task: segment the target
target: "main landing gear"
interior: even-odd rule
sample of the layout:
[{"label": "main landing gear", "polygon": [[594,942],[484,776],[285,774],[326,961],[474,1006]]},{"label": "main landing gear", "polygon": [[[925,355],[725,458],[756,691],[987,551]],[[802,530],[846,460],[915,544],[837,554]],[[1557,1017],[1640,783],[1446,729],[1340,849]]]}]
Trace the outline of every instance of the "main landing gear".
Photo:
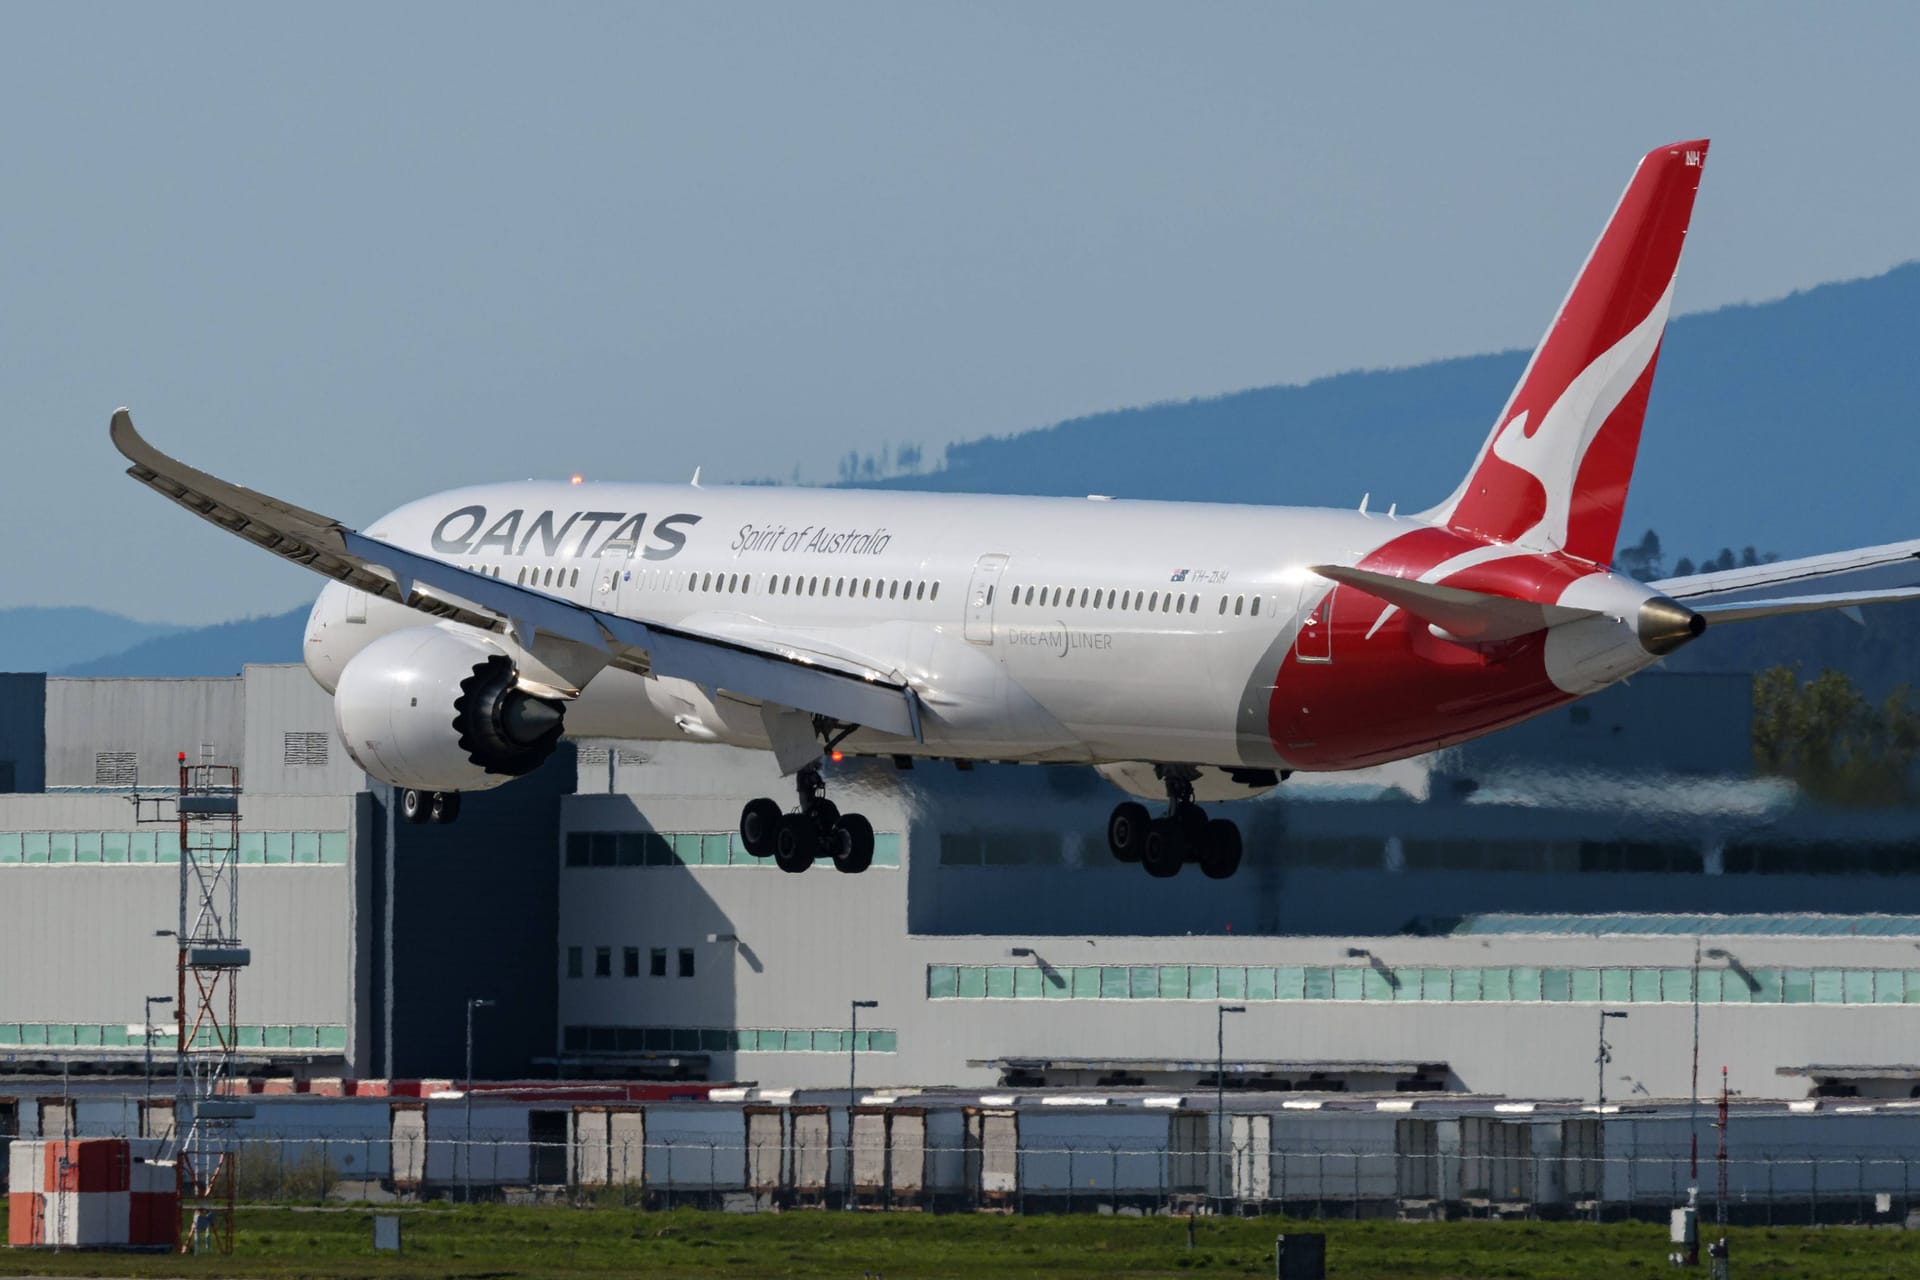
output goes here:
[{"label": "main landing gear", "polygon": [[849,874],[863,872],[873,863],[874,831],[867,818],[857,813],[842,814],[825,795],[825,785],[817,767],[809,766],[799,772],[795,780],[799,803],[797,812],[783,813],[775,801],[765,797],[749,801],[743,808],[740,824],[742,843],[753,857],[772,857],[782,871],[797,874],[805,871],[819,858],[830,858],[838,871]]},{"label": "main landing gear", "polygon": [[423,823],[446,824],[457,820],[460,808],[460,792],[433,792],[405,789],[399,793],[399,811],[403,820],[413,824]]},{"label": "main landing gear", "polygon": [[1151,877],[1164,878],[1175,876],[1185,862],[1197,862],[1206,877],[1223,880],[1232,876],[1241,862],[1242,840],[1236,823],[1226,819],[1208,819],[1203,809],[1194,802],[1191,780],[1167,774],[1168,811],[1166,816],[1152,819],[1145,805],[1133,800],[1116,805],[1109,819],[1108,836],[1110,850],[1120,862],[1139,862]]}]

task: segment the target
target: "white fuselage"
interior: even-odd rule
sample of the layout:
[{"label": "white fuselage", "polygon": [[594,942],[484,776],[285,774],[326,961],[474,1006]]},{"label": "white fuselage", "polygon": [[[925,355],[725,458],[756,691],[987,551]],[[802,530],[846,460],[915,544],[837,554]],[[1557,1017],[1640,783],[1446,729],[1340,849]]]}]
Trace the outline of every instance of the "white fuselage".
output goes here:
[{"label": "white fuselage", "polygon": [[[853,751],[1038,761],[1172,761],[1233,768],[1347,767],[1321,758],[1292,759],[1270,720],[1281,666],[1289,661],[1332,694],[1344,636],[1313,615],[1333,586],[1307,566],[1352,563],[1425,525],[1376,513],[1203,504],[794,489],[529,482],[460,489],[410,503],[373,524],[368,535],[607,613],[858,661],[911,683],[925,707],[925,743],[862,732],[846,743]],[[684,682],[606,671],[591,681],[567,712],[568,735],[723,741],[762,747],[767,740],[756,708]],[[419,613],[330,584],[314,607],[305,647],[307,666],[331,690],[344,664],[374,637],[424,623]],[[1382,747],[1389,757],[1464,737],[1541,709],[1531,704],[1511,716],[1486,716]],[[1611,679],[1648,661],[1624,625],[1594,658]],[[1602,574],[1620,587],[1622,623],[1645,589]],[[1556,674],[1558,700],[1583,691]]]}]

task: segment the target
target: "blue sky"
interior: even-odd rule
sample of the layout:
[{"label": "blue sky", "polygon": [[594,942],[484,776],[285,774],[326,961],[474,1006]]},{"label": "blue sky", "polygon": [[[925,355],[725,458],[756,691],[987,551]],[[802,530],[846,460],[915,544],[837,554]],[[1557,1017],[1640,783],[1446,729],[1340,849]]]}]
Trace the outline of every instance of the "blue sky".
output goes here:
[{"label": "blue sky", "polygon": [[192,521],[119,476],[105,423],[122,402],[154,441],[213,471],[358,523],[418,493],[469,481],[582,471],[597,478],[828,477],[842,452],[1004,433],[1099,409],[1533,343],[1641,152],[1702,133],[1715,139],[1678,297],[1689,311],[1878,271],[1919,255],[1918,6],[1652,5],[796,5],[348,6],[10,6],[0,11],[0,275],[1,603],[101,603],[143,617],[187,622],[286,607],[311,596],[315,580]]}]

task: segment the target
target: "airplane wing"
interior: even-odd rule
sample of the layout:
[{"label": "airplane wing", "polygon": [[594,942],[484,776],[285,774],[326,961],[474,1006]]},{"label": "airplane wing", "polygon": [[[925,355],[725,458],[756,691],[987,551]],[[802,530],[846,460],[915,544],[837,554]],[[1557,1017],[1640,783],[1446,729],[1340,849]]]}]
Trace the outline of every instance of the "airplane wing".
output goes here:
[{"label": "airplane wing", "polygon": [[[1702,614],[1713,624],[1829,609],[1851,610],[1864,605],[1920,599],[1920,539],[1816,556],[1655,581],[1646,585]],[[1825,588],[1809,592],[1806,587]]]},{"label": "airplane wing", "polygon": [[124,407],[113,415],[110,434],[115,447],[132,463],[127,474],[213,524],[329,578],[437,618],[508,636],[555,670],[583,685],[604,666],[669,677],[921,741],[919,697],[902,676],[852,660],[770,642],[717,636],[605,613],[373,539],[333,519],[206,474],[165,454],[140,437]]}]

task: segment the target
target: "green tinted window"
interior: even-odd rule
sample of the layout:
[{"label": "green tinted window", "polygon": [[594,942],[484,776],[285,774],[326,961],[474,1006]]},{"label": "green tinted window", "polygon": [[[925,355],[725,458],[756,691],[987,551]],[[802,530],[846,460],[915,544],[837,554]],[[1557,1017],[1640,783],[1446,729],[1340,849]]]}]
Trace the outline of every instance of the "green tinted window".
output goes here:
[{"label": "green tinted window", "polygon": [[346,1027],[335,1025],[333,1026],[323,1026],[319,1028],[318,1044],[321,1049],[344,1049],[346,1045]]},{"label": "green tinted window", "polygon": [[985,970],[976,966],[960,968],[958,993],[961,998],[983,998],[985,994]]},{"label": "green tinted window", "polygon": [[17,863],[22,861],[22,835],[18,832],[0,832],[0,863]]},{"label": "green tinted window", "polygon": [[106,832],[101,834],[101,860],[106,863],[121,864],[128,862],[128,854],[129,834],[122,832]]},{"label": "green tinted window", "polygon": [[1105,999],[1128,999],[1129,989],[1129,972],[1127,968],[1119,966],[1106,966],[1101,968],[1099,996]]},{"label": "green tinted window", "polygon": [[726,866],[730,859],[730,851],[731,837],[726,833],[709,833],[701,835],[701,860],[703,865]]},{"label": "green tinted window", "polygon": [[129,853],[131,861],[137,863],[152,863],[156,856],[156,833],[149,831],[132,833],[129,840]]},{"label": "green tinted window", "polygon": [[1482,970],[1482,986],[1483,998],[1490,1001],[1508,1001],[1513,999],[1512,972],[1508,967],[1489,967]]},{"label": "green tinted window", "polygon": [[1920,970],[1907,970],[1904,975],[1904,1003],[1920,1003]]},{"label": "green tinted window", "polygon": [[[1716,968],[1704,968],[1699,972],[1698,997],[1701,1003],[1716,1003],[1721,1001],[1721,995],[1723,972]],[[1723,975],[1730,981],[1737,982],[1731,975]]]},{"label": "green tinted window", "polygon": [[1532,967],[1515,966],[1511,971],[1511,1000],[1525,1002],[1539,1001],[1542,997],[1542,979],[1540,970]]},{"label": "green tinted window", "polygon": [[1129,970],[1130,997],[1136,999],[1156,999],[1160,997],[1159,972],[1157,967],[1134,967]]},{"label": "green tinted window", "polygon": [[1035,999],[1043,997],[1042,987],[1044,976],[1041,970],[1032,966],[1021,966],[1013,969],[1013,994],[1015,998],[1026,999]]},{"label": "green tinted window", "polygon": [[74,857],[76,862],[85,863],[99,863],[102,858],[102,833],[97,832],[80,832],[74,834],[75,850]]},{"label": "green tinted window", "polygon": [[1395,990],[1389,973],[1369,967],[1355,970],[1359,976],[1362,1000],[1391,1000],[1395,998]]},{"label": "green tinted window", "polygon": [[1423,971],[1422,986],[1422,999],[1429,1001],[1450,1001],[1452,997],[1452,971],[1444,968],[1430,968]]},{"label": "green tinted window", "polygon": [[292,832],[266,832],[266,862],[270,865],[283,865],[290,864],[292,860]]},{"label": "green tinted window", "polygon": [[1188,971],[1186,966],[1161,966],[1159,973],[1159,984],[1162,999],[1185,999],[1188,995]]},{"label": "green tinted window", "polygon": [[901,861],[902,835],[896,832],[880,832],[875,835],[873,866],[900,867]]},{"label": "green tinted window", "polygon": [[1482,974],[1478,968],[1461,968],[1453,971],[1453,1000],[1461,1002],[1469,1002],[1481,1000]]},{"label": "green tinted window", "polygon": [[323,864],[344,865],[346,861],[348,848],[348,834],[343,831],[320,832],[320,857]]},{"label": "green tinted window", "polygon": [[1072,986],[1071,971],[1054,968],[1039,971],[1042,983],[1041,990],[1044,998],[1053,999],[1072,998]]},{"label": "green tinted window", "polygon": [[1860,1004],[1873,1003],[1875,999],[1874,986],[1874,972],[1870,970],[1846,970],[1843,975],[1843,1000],[1850,1004]]},{"label": "green tinted window", "polygon": [[870,1048],[872,1052],[881,1053],[892,1053],[897,1052],[897,1030],[876,1030],[871,1033]]},{"label": "green tinted window", "polygon": [[[240,861],[245,864],[259,864],[265,862],[266,833],[255,831],[244,831],[240,833],[238,848]],[[584,866],[584,845],[582,845],[582,862]]]},{"label": "green tinted window", "polygon": [[[852,1033],[833,1030],[814,1030],[812,1034],[812,1052],[844,1052],[849,1051],[848,1039]],[[866,1038],[870,1033],[863,1032],[861,1037]]]},{"label": "green tinted window", "polygon": [[1576,1002],[1591,1003],[1600,1001],[1601,971],[1592,969],[1578,969],[1572,971],[1572,1000]]},{"label": "green tinted window", "polygon": [[1657,1002],[1660,998],[1660,970],[1639,968],[1632,970],[1631,987],[1631,999],[1635,1002]]},{"label": "green tinted window", "polygon": [[0,1045],[14,1045],[22,1043],[20,1024],[0,1023]]},{"label": "green tinted window", "polygon": [[1781,1001],[1787,1003],[1805,1003],[1813,1001],[1813,976],[1810,970],[1785,970],[1782,975],[1782,990]]},{"label": "green tinted window", "polygon": [[1421,998],[1421,970],[1416,968],[1396,968],[1392,972],[1393,999],[1412,1002]]},{"label": "green tinted window", "polygon": [[1897,971],[1887,970],[1876,970],[1874,974],[1874,998],[1876,1003],[1902,1003],[1904,988],[1903,975]]},{"label": "green tinted window", "polygon": [[1189,966],[1189,996],[1195,999],[1212,1000],[1217,998],[1218,992],[1217,968],[1210,966]]},{"label": "green tinted window", "polygon": [[[747,850],[738,833],[736,832],[729,835],[728,856],[728,865],[754,865],[761,860],[754,858]],[[635,833],[636,846],[639,833]]]},{"label": "green tinted window", "polygon": [[71,863],[74,859],[74,834],[69,832],[48,833],[49,845],[48,861],[52,863]]},{"label": "green tinted window", "polygon": [[22,861],[30,863],[47,863],[50,859],[51,836],[48,832],[26,832],[21,834],[22,842]]},{"label": "green tinted window", "polygon": [[1297,966],[1280,966],[1275,969],[1276,999],[1285,1000],[1296,1000],[1304,998],[1305,969]]},{"label": "green tinted window", "polygon": [[677,833],[668,837],[673,850],[674,861],[682,865],[699,865],[702,854],[702,836],[697,833]]},{"label": "green tinted window", "polygon": [[1070,970],[1071,975],[1072,995],[1075,999],[1096,998],[1100,995],[1100,968],[1091,966],[1077,966]]},{"label": "green tinted window", "polygon": [[1305,969],[1304,976],[1305,998],[1309,1000],[1326,1000],[1332,998],[1332,970],[1327,967],[1310,966]]},{"label": "green tinted window", "polygon": [[296,864],[313,865],[319,863],[321,840],[320,833],[316,831],[303,831],[293,833],[293,860]]},{"label": "green tinted window", "polygon": [[1275,970],[1270,967],[1254,967],[1247,970],[1247,999],[1259,1001],[1272,1001],[1275,997]]},{"label": "green tinted window", "polygon": [[1363,971],[1350,966],[1343,966],[1333,970],[1333,998],[1337,1000],[1359,1000],[1364,998],[1363,987]]},{"label": "green tinted window", "polygon": [[1568,1001],[1571,997],[1571,974],[1569,970],[1556,968],[1541,970],[1541,999],[1548,1001]]},{"label": "green tinted window", "polygon": [[1218,969],[1218,994],[1221,999],[1239,1000],[1246,998],[1246,969],[1238,966],[1224,966]]},{"label": "green tinted window", "polygon": [[1014,986],[1014,970],[1009,966],[992,966],[986,970],[986,997],[993,999],[1012,999]]},{"label": "green tinted window", "polygon": [[928,997],[935,999],[956,997],[958,993],[958,969],[953,965],[932,965],[928,967],[927,990]]},{"label": "green tinted window", "polygon": [[1811,989],[1813,1002],[1827,1004],[1841,1003],[1843,999],[1843,975],[1841,971],[1824,969],[1811,972]]},{"label": "green tinted window", "polygon": [[1669,968],[1661,970],[1661,1000],[1671,1002],[1689,1002],[1693,999],[1691,987],[1692,971],[1687,968]]}]

